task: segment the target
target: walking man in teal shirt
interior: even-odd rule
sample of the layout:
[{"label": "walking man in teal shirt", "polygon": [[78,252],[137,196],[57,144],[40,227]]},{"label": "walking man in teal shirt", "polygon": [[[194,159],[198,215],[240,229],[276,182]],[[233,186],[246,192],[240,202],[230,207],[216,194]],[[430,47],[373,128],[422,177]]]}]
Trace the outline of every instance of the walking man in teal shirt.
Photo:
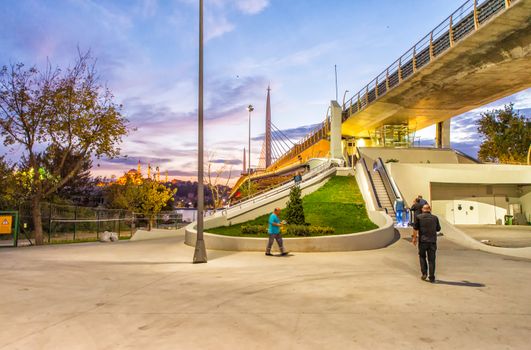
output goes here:
[{"label": "walking man in teal shirt", "polygon": [[276,240],[279,246],[280,251],[282,256],[289,254],[284,249],[283,242],[280,231],[282,224],[279,217],[280,215],[280,208],[275,208],[273,213],[269,217],[268,224],[268,228],[269,238],[267,247],[265,255],[272,256],[271,251],[272,246],[274,241]]}]

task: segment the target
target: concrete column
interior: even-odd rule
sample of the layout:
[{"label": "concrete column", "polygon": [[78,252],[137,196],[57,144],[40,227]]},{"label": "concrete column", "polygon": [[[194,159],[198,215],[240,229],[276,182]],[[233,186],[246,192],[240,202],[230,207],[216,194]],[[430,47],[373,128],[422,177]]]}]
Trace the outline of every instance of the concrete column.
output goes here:
[{"label": "concrete column", "polygon": [[330,152],[332,158],[336,158],[343,159],[342,144],[341,140],[342,136],[341,128],[342,122],[342,109],[337,101],[331,101],[331,119],[330,142]]},{"label": "concrete column", "polygon": [[436,128],[436,142],[437,148],[449,148],[451,147],[450,142],[450,131],[451,119],[450,119],[445,120],[445,121],[437,123]]}]

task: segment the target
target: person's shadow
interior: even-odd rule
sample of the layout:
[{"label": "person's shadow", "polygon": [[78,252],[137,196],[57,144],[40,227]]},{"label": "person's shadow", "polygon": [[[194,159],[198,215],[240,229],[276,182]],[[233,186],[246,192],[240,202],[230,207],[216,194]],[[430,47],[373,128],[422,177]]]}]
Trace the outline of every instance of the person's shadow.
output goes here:
[{"label": "person's shadow", "polygon": [[485,287],[485,284],[466,281],[451,281],[437,280],[436,279],[435,284],[446,285],[454,286],[469,287],[474,287],[478,288]]}]

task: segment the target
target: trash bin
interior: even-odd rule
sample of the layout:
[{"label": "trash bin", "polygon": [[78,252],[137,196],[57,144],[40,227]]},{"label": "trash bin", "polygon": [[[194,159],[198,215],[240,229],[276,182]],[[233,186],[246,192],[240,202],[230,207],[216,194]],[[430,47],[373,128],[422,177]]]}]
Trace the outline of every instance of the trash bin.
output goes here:
[{"label": "trash bin", "polygon": [[504,218],[505,225],[512,225],[513,223],[513,216],[511,215],[505,215]]}]

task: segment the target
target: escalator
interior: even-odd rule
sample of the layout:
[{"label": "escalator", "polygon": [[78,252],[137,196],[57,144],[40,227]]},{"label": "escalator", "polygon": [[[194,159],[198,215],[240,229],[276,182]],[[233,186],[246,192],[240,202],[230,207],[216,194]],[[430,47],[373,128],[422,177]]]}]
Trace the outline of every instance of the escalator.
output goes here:
[{"label": "escalator", "polygon": [[[399,199],[403,199],[400,193],[391,180],[384,163],[380,157],[373,164],[371,168],[367,167],[367,162],[365,158],[361,157],[361,162],[364,170],[369,182],[375,201],[378,210],[385,211],[388,215],[392,217],[394,222],[396,223],[396,214],[394,207],[395,200]],[[405,200],[404,205],[406,206]]]}]

